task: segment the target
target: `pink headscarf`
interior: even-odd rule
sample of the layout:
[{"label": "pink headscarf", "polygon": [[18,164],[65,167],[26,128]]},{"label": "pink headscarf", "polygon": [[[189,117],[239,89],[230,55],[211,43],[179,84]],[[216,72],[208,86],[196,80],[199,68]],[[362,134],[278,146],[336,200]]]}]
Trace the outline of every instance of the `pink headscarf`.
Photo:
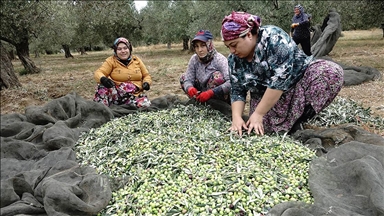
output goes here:
[{"label": "pink headscarf", "polygon": [[254,28],[259,28],[261,24],[261,21],[260,17],[244,12],[237,12],[233,11],[232,13],[224,18],[222,22],[222,27],[221,31],[222,39],[225,41],[231,40],[244,36]]}]

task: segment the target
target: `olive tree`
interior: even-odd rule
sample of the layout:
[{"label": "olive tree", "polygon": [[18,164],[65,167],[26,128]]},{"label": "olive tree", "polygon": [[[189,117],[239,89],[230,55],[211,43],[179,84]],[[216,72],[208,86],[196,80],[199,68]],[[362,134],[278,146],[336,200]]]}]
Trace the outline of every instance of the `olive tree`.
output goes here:
[{"label": "olive tree", "polygon": [[331,8],[335,8],[342,16],[343,30],[357,29],[368,29],[374,27],[379,27],[384,21],[381,15],[384,3],[377,1],[329,1],[317,0],[305,1],[293,0],[289,1],[277,0],[261,0],[257,1],[243,0],[223,0],[219,1],[148,1],[147,7],[143,9],[141,15],[143,19],[144,34],[143,38],[148,44],[153,43],[165,43],[183,41],[184,45],[187,38],[191,39],[198,29],[207,29],[211,31],[215,37],[220,36],[220,31],[222,19],[233,11],[243,11],[261,16],[263,26],[264,25],[272,24],[281,27],[286,31],[290,30],[291,21],[294,14],[293,9],[295,5],[300,4],[305,8],[306,12],[312,14],[312,25],[321,24]]},{"label": "olive tree", "polygon": [[8,55],[8,53],[5,47],[1,41],[0,42],[0,47],[1,51],[0,55],[1,59],[1,67],[0,72],[1,70],[0,79],[0,91],[4,88],[21,87],[21,85],[15,73],[14,74],[14,69],[11,60]]},{"label": "olive tree", "polygon": [[176,27],[172,21],[174,19],[173,16],[171,8],[170,10],[171,5],[171,1],[148,1],[147,6],[141,10],[141,16],[143,16],[143,33],[144,37],[143,38],[146,44],[171,43],[173,39],[172,32],[174,32]]},{"label": "olive tree", "polygon": [[29,57],[29,45],[31,37],[38,37],[39,33],[45,28],[51,13],[48,6],[51,2],[33,1],[14,1],[6,0],[0,2],[0,20],[1,24],[0,35],[0,39],[9,43],[15,46],[16,52],[27,73],[39,73],[40,69],[35,64]]},{"label": "olive tree", "polygon": [[74,1],[70,0],[66,1],[53,1],[51,6],[52,14],[50,26],[48,26],[38,39],[34,40],[35,43],[46,49],[54,47],[57,49],[63,49],[66,58],[73,57],[70,50],[75,50],[84,55],[86,50],[92,50],[92,46],[99,45],[106,45],[110,46],[115,38],[121,36],[126,37],[134,41],[136,38],[140,38],[141,32],[140,21],[137,17],[137,12],[134,6],[133,0],[127,1],[101,1],[79,0]]},{"label": "olive tree", "polygon": [[80,11],[81,25],[82,27],[77,29],[77,36],[84,35],[81,37],[82,43],[87,43],[89,44],[99,42],[99,41],[107,45],[112,45],[113,40],[119,37],[127,37],[133,44],[140,40],[142,36],[142,21],[134,5],[133,0],[123,1],[95,1],[83,0],[78,3],[81,4]]}]

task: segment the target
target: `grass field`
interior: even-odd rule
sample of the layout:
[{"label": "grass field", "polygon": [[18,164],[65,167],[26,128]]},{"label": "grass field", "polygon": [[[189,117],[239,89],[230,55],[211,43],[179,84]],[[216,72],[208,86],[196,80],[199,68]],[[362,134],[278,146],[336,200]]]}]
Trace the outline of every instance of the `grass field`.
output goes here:
[{"label": "grass field", "polygon": [[[19,74],[23,69],[21,62],[17,60],[13,61],[14,68],[23,87],[16,89],[6,89],[1,91],[1,114],[12,113],[24,113],[24,109],[28,106],[35,105],[42,105],[53,99],[58,98],[72,92],[76,92],[86,99],[92,99],[94,94],[96,83],[93,77],[94,71],[102,64],[105,59],[112,54],[112,50],[105,51],[89,52],[85,56],[78,53],[72,53],[74,57],[66,59],[63,54],[43,55],[38,58],[31,57],[38,67],[42,68],[42,72],[38,74],[19,76]],[[165,45],[159,45],[138,47],[134,47],[133,53],[141,58],[147,67],[153,78],[153,84],[147,94],[151,99],[168,94],[176,94],[182,97],[186,97],[180,88],[179,81],[179,77],[186,69],[189,59],[193,53],[186,51],[182,51],[182,44],[172,44],[171,50]],[[374,29],[372,30],[348,31],[343,33],[343,37],[340,38],[332,51],[329,55],[334,60],[350,66],[367,66],[377,68],[384,76],[384,44],[383,33],[381,29]],[[384,116],[384,81],[382,80],[368,82],[360,85],[343,88],[338,96],[358,101],[363,106],[372,110],[373,115]],[[221,41],[215,41],[216,49],[224,55],[228,55],[229,51]]]}]

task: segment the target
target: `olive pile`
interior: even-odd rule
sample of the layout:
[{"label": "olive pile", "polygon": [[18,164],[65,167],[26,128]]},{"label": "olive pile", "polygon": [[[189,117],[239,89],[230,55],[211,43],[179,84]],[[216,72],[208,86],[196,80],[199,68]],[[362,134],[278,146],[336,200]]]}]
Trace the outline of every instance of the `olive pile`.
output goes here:
[{"label": "olive pile", "polygon": [[104,174],[110,176],[113,192],[112,201],[99,215],[244,215],[265,214],[275,205],[281,202],[295,200],[309,203],[313,202],[308,186],[308,164],[315,156],[314,152],[287,137],[275,136],[246,136],[240,137],[227,131],[231,124],[219,112],[205,107],[180,105],[168,110],[138,113],[112,120],[100,127],[82,135],[76,146],[79,163],[96,168],[99,174]]},{"label": "olive pile", "polygon": [[308,124],[320,127],[338,125],[350,123],[356,124],[356,125],[370,128],[374,130],[384,130],[384,118],[377,116],[372,115],[374,111],[369,107],[365,108],[360,104],[353,100],[339,97],[336,97],[334,101],[327,107],[319,113],[317,114],[315,118],[311,119]]}]

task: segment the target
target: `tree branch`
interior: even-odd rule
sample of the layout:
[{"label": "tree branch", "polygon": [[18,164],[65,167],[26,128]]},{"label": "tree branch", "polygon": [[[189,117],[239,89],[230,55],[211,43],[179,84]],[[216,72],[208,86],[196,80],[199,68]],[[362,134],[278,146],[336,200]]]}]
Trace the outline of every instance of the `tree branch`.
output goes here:
[{"label": "tree branch", "polygon": [[0,40],[2,40],[8,43],[13,45],[14,47],[16,43],[16,42],[7,38],[6,38],[2,36],[0,36]]}]

